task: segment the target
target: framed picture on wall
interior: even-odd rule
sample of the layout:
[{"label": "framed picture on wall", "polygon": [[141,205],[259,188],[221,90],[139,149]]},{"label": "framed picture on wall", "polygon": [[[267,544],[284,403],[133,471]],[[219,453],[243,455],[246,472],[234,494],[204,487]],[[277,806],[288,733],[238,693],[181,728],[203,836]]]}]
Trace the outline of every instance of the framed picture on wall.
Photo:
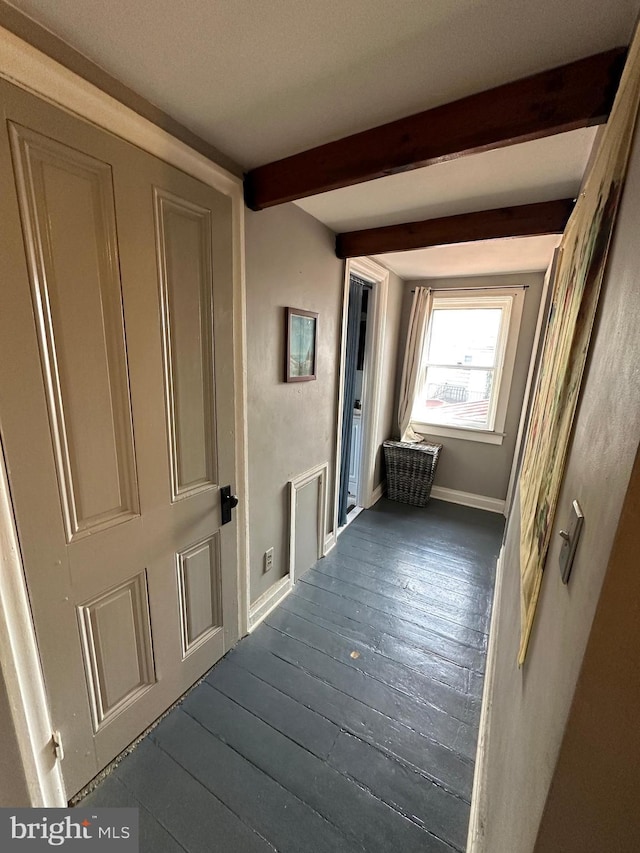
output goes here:
[{"label": "framed picture on wall", "polygon": [[285,381],[290,382],[308,381],[316,379],[317,318],[319,314],[309,311],[287,307],[286,312],[286,358]]}]

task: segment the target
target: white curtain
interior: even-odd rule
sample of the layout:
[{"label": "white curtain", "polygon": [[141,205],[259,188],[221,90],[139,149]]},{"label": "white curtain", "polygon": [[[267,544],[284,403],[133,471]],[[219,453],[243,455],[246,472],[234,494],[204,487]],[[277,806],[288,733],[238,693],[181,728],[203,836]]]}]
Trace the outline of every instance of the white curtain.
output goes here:
[{"label": "white curtain", "polygon": [[411,414],[421,374],[420,365],[424,343],[432,305],[432,289],[423,287],[416,287],[413,300],[409,323],[400,390],[400,397],[398,415],[400,441],[416,442],[423,438],[413,430],[410,425]]}]

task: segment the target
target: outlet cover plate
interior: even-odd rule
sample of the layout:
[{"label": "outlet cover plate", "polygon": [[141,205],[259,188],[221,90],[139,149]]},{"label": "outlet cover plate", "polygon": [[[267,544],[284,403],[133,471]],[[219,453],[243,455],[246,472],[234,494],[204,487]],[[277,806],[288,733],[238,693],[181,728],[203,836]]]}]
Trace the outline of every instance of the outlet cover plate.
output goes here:
[{"label": "outlet cover plate", "polygon": [[263,570],[265,574],[273,568],[274,548],[270,547],[264,554],[264,565]]}]

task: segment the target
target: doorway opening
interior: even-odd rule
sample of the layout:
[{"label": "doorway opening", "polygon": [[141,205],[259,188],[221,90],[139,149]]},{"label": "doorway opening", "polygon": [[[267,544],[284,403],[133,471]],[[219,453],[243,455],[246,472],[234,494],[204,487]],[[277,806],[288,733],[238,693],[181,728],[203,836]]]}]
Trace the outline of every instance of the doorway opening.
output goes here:
[{"label": "doorway opening", "polygon": [[335,545],[337,536],[362,509],[369,509],[383,494],[383,484],[374,482],[378,466],[381,442],[380,429],[380,412],[383,378],[383,360],[385,348],[389,271],[369,258],[351,258],[346,262],[343,306],[339,396],[336,429],[336,453],[334,475],[333,531],[327,543],[327,551]]},{"label": "doorway opening", "polygon": [[365,354],[367,343],[369,308],[371,301],[372,284],[351,272],[349,283],[349,297],[344,384],[345,391],[343,413],[343,464],[341,469],[340,514],[339,520],[340,526],[347,524],[363,509],[361,481],[362,475],[363,420],[368,416],[367,397],[366,366]]}]

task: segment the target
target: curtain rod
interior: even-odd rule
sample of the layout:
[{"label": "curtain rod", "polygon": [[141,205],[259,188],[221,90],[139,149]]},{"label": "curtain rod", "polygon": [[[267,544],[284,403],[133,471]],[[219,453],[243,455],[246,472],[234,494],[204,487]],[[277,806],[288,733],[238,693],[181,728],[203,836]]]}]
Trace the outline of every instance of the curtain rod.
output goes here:
[{"label": "curtain rod", "polygon": [[[439,292],[452,292],[469,291],[494,290],[517,289],[528,289],[531,285],[505,285],[474,287],[450,288],[427,288],[432,290],[436,290]],[[415,293],[415,288],[409,292]]]}]

